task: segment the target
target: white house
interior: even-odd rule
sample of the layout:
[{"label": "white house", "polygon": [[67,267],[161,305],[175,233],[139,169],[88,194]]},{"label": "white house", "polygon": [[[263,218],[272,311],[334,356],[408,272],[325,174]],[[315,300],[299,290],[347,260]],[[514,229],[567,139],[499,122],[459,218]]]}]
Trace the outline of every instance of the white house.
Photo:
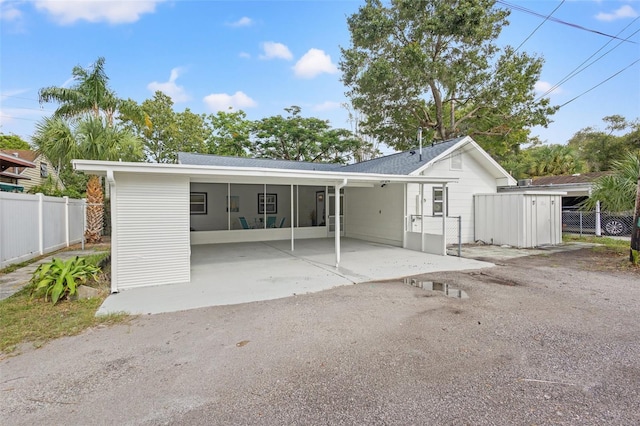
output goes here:
[{"label": "white house", "polygon": [[499,186],[515,185],[516,181],[468,136],[417,149],[350,165],[326,164],[180,153],[178,165],[73,160],[75,169],[105,176],[111,187],[112,235],[112,291],[134,287],[185,282],[190,282],[190,249],[191,245],[274,240],[291,240],[291,250],[295,250],[295,240],[313,238],[334,238],[336,266],[340,263],[340,236],[446,255],[446,216],[460,216],[462,220],[462,241],[473,241],[473,195],[479,193],[496,193]]}]

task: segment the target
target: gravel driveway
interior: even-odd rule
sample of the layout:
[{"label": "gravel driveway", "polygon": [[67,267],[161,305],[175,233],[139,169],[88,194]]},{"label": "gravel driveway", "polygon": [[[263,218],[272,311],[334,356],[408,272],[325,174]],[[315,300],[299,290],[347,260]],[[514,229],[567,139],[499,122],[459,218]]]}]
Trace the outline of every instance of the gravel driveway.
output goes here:
[{"label": "gravel driveway", "polygon": [[640,425],[640,275],[638,271],[608,272],[588,270],[599,253],[580,251],[502,261],[494,269],[425,275],[417,280],[446,282],[470,296],[461,300],[399,282],[365,283],[285,299],[140,317],[128,325],[94,329],[0,361],[0,417],[6,425],[62,424],[189,425],[230,424],[523,424]]}]

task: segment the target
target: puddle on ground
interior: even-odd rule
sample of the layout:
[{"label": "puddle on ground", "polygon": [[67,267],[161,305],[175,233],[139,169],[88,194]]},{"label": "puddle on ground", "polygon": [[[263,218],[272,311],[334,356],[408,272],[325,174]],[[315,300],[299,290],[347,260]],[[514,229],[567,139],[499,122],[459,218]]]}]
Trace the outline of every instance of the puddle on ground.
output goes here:
[{"label": "puddle on ground", "polygon": [[440,282],[428,281],[420,281],[413,279],[409,278],[405,278],[404,283],[421,289],[433,291],[437,291],[442,293],[448,297],[462,299],[468,299],[469,297],[465,291],[451,287],[449,284]]}]

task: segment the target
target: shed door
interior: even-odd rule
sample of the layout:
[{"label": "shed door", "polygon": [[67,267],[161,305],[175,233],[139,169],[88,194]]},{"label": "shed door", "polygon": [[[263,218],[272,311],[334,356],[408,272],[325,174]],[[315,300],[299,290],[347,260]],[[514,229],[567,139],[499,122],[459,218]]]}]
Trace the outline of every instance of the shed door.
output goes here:
[{"label": "shed door", "polygon": [[537,246],[552,243],[551,210],[550,200],[549,197],[542,196],[540,197],[534,197],[535,209],[535,218],[533,222],[534,226],[535,237],[534,246]]}]

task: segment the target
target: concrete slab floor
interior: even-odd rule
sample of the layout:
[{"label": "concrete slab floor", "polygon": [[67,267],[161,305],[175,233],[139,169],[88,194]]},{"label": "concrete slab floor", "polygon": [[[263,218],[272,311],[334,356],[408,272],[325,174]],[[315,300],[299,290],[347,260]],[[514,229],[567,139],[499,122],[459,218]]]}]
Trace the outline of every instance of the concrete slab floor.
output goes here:
[{"label": "concrete slab floor", "polygon": [[291,252],[290,241],[280,241],[222,244],[191,246],[191,282],[178,284],[128,289],[108,297],[98,311],[97,315],[119,312],[127,312],[133,314],[150,314],[179,311],[211,306],[235,304],[288,297],[293,295],[321,291],[338,286],[371,281],[394,279],[423,273],[485,268],[494,264],[470,259],[433,255],[386,245],[345,238],[341,240],[341,260],[339,268],[335,268],[334,239],[329,238],[295,241],[295,249]]}]

